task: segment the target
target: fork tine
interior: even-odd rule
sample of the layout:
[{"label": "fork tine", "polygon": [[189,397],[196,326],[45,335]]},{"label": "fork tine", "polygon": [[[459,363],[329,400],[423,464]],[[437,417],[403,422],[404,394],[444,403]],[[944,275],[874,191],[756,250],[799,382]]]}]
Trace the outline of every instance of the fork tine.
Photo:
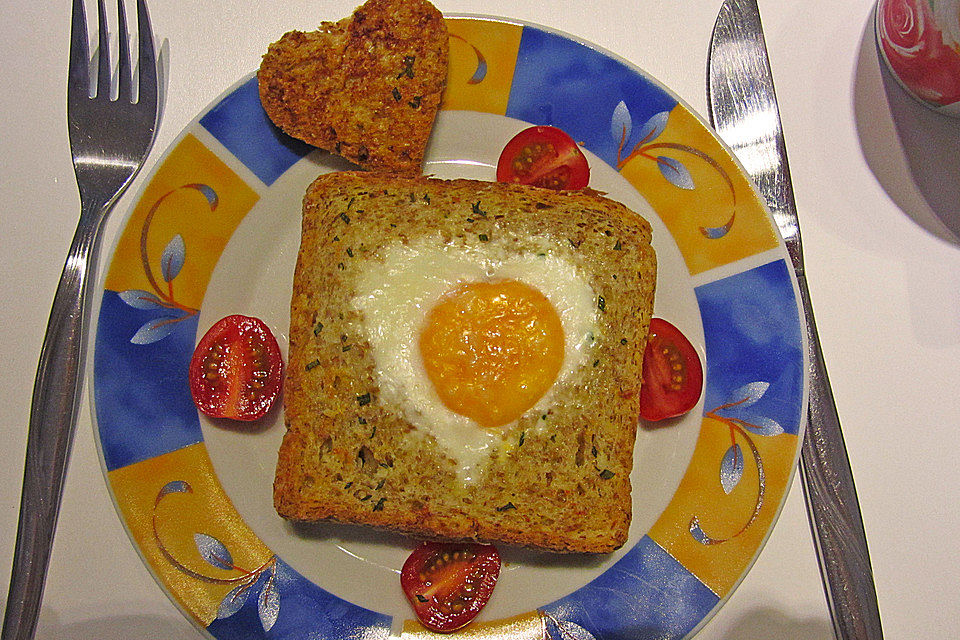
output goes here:
[{"label": "fork tine", "polygon": [[111,70],[109,50],[109,37],[104,0],[98,0],[98,65],[97,86],[96,97],[109,100],[110,96],[111,78]]},{"label": "fork tine", "polygon": [[129,37],[125,7],[123,0],[117,0],[118,14],[119,49],[118,54],[118,81],[119,79],[118,100],[129,102],[132,100],[132,74],[129,46]]},{"label": "fork tine", "polygon": [[84,4],[84,0],[74,0],[71,27],[70,55],[68,77],[68,93],[71,99],[88,98],[90,93],[90,85],[89,74],[90,58]]},{"label": "fork tine", "polygon": [[158,77],[157,62],[152,30],[145,0],[137,0],[139,56],[138,69],[139,80],[138,93],[138,104],[149,105],[155,108],[158,100]]}]

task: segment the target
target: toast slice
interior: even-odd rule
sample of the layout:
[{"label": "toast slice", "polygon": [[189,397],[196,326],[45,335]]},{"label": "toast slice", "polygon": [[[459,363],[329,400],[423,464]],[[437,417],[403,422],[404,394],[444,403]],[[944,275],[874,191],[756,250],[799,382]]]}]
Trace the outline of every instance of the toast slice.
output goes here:
[{"label": "toast slice", "polygon": [[[322,175],[307,190],[303,205],[302,238],[294,278],[285,398],[286,431],[279,453],[274,489],[275,508],[282,517],[297,521],[333,520],[385,528],[424,538],[500,542],[562,552],[610,552],[626,542],[631,514],[631,473],[639,407],[642,358],[653,305],[657,265],[648,222],[625,206],[590,191],[563,192],[491,182],[396,177],[355,171]],[[502,434],[468,482],[459,473],[455,455],[422,429],[419,420],[389,395],[372,350],[368,322],[355,303],[364,274],[380,267],[393,246],[414,247],[432,237],[448,247],[497,245],[510,255],[536,252],[574,265],[596,297],[589,298],[597,331],[584,360],[568,380],[556,382],[548,404],[526,412]]]},{"label": "toast slice", "polygon": [[440,104],[447,73],[448,33],[441,13],[427,0],[369,0],[349,17],[337,22],[323,22],[315,32],[289,31],[267,49],[257,75],[261,102],[269,118],[287,134],[350,160],[364,169],[419,175],[427,142]]}]

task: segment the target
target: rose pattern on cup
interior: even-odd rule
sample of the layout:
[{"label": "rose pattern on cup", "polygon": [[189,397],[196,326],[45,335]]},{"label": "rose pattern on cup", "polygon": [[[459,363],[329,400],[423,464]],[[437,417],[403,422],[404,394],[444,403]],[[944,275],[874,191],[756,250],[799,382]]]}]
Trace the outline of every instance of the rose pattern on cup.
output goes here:
[{"label": "rose pattern on cup", "polygon": [[877,9],[877,31],[880,46],[890,68],[899,81],[913,94],[934,106],[945,106],[960,102],[960,0],[880,0]]}]

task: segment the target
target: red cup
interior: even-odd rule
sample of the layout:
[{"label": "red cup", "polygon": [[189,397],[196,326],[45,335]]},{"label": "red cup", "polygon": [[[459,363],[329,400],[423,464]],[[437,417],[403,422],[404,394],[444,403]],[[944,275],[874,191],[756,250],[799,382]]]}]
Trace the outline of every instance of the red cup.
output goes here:
[{"label": "red cup", "polygon": [[924,104],[944,114],[960,117],[960,0],[879,0],[876,10],[876,32],[878,48],[892,74],[906,91]]}]

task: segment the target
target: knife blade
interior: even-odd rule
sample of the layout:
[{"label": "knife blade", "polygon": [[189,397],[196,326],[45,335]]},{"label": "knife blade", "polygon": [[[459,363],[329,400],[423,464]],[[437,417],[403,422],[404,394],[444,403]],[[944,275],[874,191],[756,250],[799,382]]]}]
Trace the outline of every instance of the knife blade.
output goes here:
[{"label": "knife blade", "polygon": [[806,324],[809,384],[807,423],[801,447],[801,478],[824,588],[836,636],[841,639],[876,640],[883,637],[879,609],[862,518],[834,397],[831,389],[816,328],[805,275],[799,224],[772,75],[756,0],[724,0],[714,27],[709,50],[707,93],[711,124],[739,159],[763,196],[782,235],[796,274]]}]

